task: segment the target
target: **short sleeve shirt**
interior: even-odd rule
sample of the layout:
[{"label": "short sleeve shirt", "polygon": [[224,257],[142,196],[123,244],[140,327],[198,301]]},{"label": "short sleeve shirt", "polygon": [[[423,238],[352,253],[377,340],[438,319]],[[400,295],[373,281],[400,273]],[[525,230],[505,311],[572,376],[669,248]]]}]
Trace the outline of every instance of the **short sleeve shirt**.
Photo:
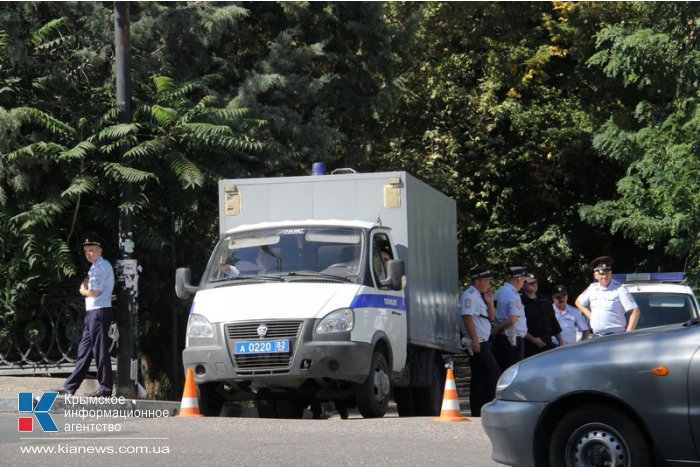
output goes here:
[{"label": "short sleeve shirt", "polygon": [[[576,342],[576,332],[579,331],[581,332],[589,330],[589,326],[585,317],[578,309],[568,304],[562,312],[553,304],[554,313],[558,321],[561,328],[561,336],[564,344],[571,344]],[[556,337],[552,337],[553,341],[558,344],[556,341]]]},{"label": "short sleeve shirt", "polygon": [[[491,332],[491,324],[488,318],[488,307],[481,295],[475,287],[470,286],[463,294],[460,300],[460,316],[470,315],[473,316],[473,322],[480,342],[488,340]],[[462,318],[462,328],[466,331]]]},{"label": "short sleeve shirt", "polygon": [[615,281],[611,281],[608,287],[604,289],[598,282],[592,283],[578,298],[578,302],[591,309],[591,327],[594,333],[611,333],[624,332],[626,327],[626,321],[625,312],[629,311],[637,307],[635,300],[625,286]]},{"label": "short sleeve shirt", "polygon": [[97,297],[85,297],[85,305],[87,311],[100,308],[107,308],[112,306],[111,299],[114,286],[114,273],[111,264],[101,256],[91,267],[88,272],[88,288],[91,290],[98,290],[102,293]]},{"label": "short sleeve shirt", "polygon": [[524,308],[520,296],[515,288],[512,284],[506,283],[494,293],[494,300],[496,303],[495,318],[497,323],[501,324],[509,320],[510,316],[518,316],[518,319],[514,326],[517,336],[522,337],[526,335],[527,331],[527,325]]}]

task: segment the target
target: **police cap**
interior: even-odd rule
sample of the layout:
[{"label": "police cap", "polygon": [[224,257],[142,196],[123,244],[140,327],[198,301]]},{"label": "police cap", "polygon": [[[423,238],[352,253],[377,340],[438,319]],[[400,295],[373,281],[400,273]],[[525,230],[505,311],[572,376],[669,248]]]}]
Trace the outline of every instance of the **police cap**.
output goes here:
[{"label": "police cap", "polygon": [[93,245],[103,247],[105,243],[103,239],[95,232],[90,231],[83,234],[83,246]]},{"label": "police cap", "polygon": [[526,271],[525,267],[521,266],[510,266],[507,271],[507,274],[508,278],[518,278],[526,275]]},{"label": "police cap", "polygon": [[568,295],[568,293],[567,288],[563,285],[560,284],[555,286],[552,289],[552,296],[556,296],[555,297],[559,296]]},{"label": "police cap", "polygon": [[614,263],[614,259],[609,256],[602,256],[595,259],[590,263],[589,268],[594,271],[601,272],[606,272],[612,270],[612,266]]},{"label": "police cap", "polygon": [[536,276],[532,273],[526,273],[525,276],[525,282],[529,284],[530,283],[538,282]]},{"label": "police cap", "polygon": [[490,270],[486,268],[475,267],[469,271],[469,277],[473,280],[485,278],[492,278],[493,276]]}]

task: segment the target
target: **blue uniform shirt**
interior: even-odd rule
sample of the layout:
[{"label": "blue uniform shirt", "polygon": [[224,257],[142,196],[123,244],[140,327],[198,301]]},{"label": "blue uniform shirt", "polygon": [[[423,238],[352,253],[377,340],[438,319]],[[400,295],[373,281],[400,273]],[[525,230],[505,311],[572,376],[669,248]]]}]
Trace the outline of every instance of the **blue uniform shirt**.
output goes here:
[{"label": "blue uniform shirt", "polygon": [[[581,332],[590,330],[585,316],[578,309],[568,304],[564,310],[560,311],[554,303],[553,305],[554,313],[560,325],[563,344],[571,344],[576,342],[576,332],[579,331]],[[553,335],[552,340],[555,344],[560,344]]]},{"label": "blue uniform shirt", "polygon": [[474,286],[470,286],[463,294],[460,300],[460,313],[462,317],[460,324],[465,333],[468,334],[464,321],[463,316],[468,315],[474,316],[472,320],[474,324],[479,342],[487,341],[490,337],[491,331],[491,324],[488,315],[488,307],[478,290]]},{"label": "blue uniform shirt", "polygon": [[623,285],[613,279],[607,288],[603,288],[600,283],[596,282],[591,284],[577,299],[581,304],[587,307],[591,310],[591,327],[594,333],[613,333],[624,332],[626,328],[626,321],[625,312],[637,308],[637,304],[629,291]]},{"label": "blue uniform shirt", "polygon": [[523,304],[520,296],[514,286],[507,282],[494,293],[494,300],[496,303],[495,318],[497,323],[501,324],[507,322],[511,316],[519,316],[514,327],[517,337],[522,337],[526,335],[527,331],[527,323]]},{"label": "blue uniform shirt", "polygon": [[89,311],[94,309],[111,307],[111,299],[114,286],[114,273],[110,263],[101,256],[91,267],[88,273],[88,289],[93,290],[99,290],[102,294],[97,297],[86,297],[85,302],[86,310]]}]

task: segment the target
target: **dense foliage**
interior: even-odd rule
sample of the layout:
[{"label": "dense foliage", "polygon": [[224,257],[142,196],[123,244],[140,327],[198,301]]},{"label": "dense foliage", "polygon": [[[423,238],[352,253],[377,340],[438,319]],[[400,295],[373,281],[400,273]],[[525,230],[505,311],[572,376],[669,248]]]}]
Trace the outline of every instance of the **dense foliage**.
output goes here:
[{"label": "dense foliage", "polygon": [[[187,265],[200,272],[218,233],[216,183],[221,178],[306,174],[314,161],[324,160],[330,167],[352,166],[362,171],[407,170],[458,200],[461,274],[477,263],[502,271],[508,263],[523,263],[542,277],[542,289],[561,281],[577,291],[590,280],[585,264],[599,254],[615,255],[620,270],[685,270],[695,285],[700,279],[700,141],[699,74],[700,6],[693,3],[481,2],[378,3],[374,2],[130,3],[134,123],[115,123],[112,3],[18,3],[0,6],[0,320],[25,317],[42,294],[78,282],[86,268],[78,237],[84,230],[96,230],[108,239],[107,259],[116,260],[119,212],[131,211],[136,221],[136,254],[143,269],[140,285],[140,347],[151,360],[148,377],[165,380],[175,365],[161,348],[183,345],[165,336],[182,335],[187,307],[173,296],[174,267]],[[132,181],[139,196],[131,203],[121,201],[120,184]],[[122,159],[116,149],[126,143],[132,147]]]}]

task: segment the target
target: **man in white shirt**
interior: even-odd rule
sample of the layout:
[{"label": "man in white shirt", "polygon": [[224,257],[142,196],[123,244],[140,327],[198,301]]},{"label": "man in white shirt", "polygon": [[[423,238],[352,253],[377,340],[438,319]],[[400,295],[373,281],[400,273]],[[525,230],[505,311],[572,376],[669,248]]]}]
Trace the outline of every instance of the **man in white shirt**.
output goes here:
[{"label": "man in white shirt", "polygon": [[590,330],[586,319],[580,311],[567,303],[568,297],[568,291],[564,285],[556,285],[552,290],[552,298],[555,315],[560,325],[562,341],[560,343],[556,337],[552,337],[553,342],[558,345],[574,344],[577,340],[577,331],[582,333],[581,340],[587,340],[590,334]]},{"label": "man in white shirt", "polygon": [[[594,259],[590,266],[593,271],[595,282],[590,285],[577,299],[575,303],[578,309],[589,319],[594,336],[598,337],[623,332],[630,332],[635,329],[640,316],[640,310],[631,294],[624,285],[612,280],[612,270],[613,258],[605,256]],[[627,323],[625,312],[631,312]]]}]

